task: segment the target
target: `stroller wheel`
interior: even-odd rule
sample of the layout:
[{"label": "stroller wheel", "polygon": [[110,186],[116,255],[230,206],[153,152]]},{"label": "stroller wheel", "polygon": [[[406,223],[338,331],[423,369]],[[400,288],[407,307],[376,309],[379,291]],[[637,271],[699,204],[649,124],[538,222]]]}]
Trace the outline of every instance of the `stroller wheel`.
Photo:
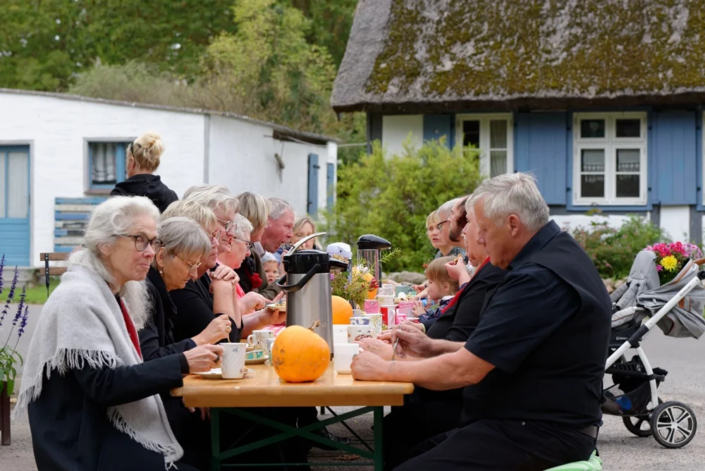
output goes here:
[{"label": "stroller wheel", "polygon": [[652,435],[651,422],[651,414],[645,414],[645,415],[626,417],[622,417],[624,425],[627,429],[630,432],[638,437],[648,437]]},{"label": "stroller wheel", "polygon": [[690,442],[694,437],[697,429],[697,421],[693,410],[688,406],[682,403],[673,401],[668,401],[658,406],[653,412],[651,418],[651,426],[654,438],[658,443],[667,448],[679,448],[684,446]]}]

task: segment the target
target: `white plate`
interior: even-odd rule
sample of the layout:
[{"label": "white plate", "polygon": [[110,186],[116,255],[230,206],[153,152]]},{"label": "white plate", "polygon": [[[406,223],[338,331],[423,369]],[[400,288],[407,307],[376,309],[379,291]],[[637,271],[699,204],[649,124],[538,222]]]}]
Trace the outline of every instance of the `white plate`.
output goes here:
[{"label": "white plate", "polygon": [[[193,374],[199,375],[205,379],[222,379],[222,372],[221,368],[214,368],[207,372],[198,372]],[[245,371],[245,376],[242,378],[232,378],[229,380],[243,379],[247,377],[253,370],[247,369]]]},{"label": "white plate", "polygon": [[276,303],[271,303],[266,305],[266,307],[274,310],[278,310],[284,312],[286,312],[287,307],[285,304],[283,305]]},{"label": "white plate", "polygon": [[245,364],[248,365],[256,365],[263,364],[269,359],[268,355],[258,359],[246,359]]}]

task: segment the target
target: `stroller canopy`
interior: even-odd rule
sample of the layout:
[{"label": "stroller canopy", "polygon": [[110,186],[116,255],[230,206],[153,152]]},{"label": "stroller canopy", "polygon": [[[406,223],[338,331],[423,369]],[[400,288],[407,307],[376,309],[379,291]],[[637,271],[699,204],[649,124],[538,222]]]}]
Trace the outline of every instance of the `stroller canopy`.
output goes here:
[{"label": "stroller canopy", "polygon": [[[636,316],[644,317],[655,314],[698,274],[699,266],[690,260],[677,276],[671,281],[661,286],[655,263],[656,253],[644,250],[637,255],[631,269],[628,281],[611,295],[613,305],[612,328],[616,327],[630,321]],[[665,316],[657,324],[666,335],[679,338],[688,337],[699,338],[705,331],[705,319],[703,319],[703,308],[705,304],[705,288],[699,284]]]}]

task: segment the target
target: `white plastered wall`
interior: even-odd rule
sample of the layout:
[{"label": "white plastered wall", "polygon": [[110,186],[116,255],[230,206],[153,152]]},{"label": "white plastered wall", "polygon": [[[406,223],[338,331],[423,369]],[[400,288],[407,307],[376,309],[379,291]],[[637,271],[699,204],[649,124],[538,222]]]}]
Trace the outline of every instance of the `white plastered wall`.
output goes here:
[{"label": "white plastered wall", "polygon": [[384,115],[382,121],[382,142],[388,156],[397,155],[401,155],[403,151],[403,143],[406,142],[411,133],[411,144],[417,148],[422,145],[423,137],[423,115]]},{"label": "white plastered wall", "polygon": [[660,209],[660,227],[665,230],[669,238],[674,241],[689,242],[691,238],[690,229],[690,210],[689,206],[662,206]]}]

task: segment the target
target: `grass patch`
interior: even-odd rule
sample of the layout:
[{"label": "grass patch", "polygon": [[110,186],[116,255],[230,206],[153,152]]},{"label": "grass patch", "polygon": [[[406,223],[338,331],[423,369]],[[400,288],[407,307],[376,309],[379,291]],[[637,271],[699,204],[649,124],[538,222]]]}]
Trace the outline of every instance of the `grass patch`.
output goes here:
[{"label": "grass patch", "polygon": [[[27,287],[26,292],[26,297],[25,302],[29,304],[42,304],[46,302],[47,298],[47,292],[45,283],[32,287]],[[7,300],[9,293],[9,283],[6,283],[2,293],[0,296],[0,303],[4,304]],[[59,277],[52,277],[50,281],[50,294],[59,285]],[[22,286],[18,283],[13,301],[13,305],[16,305],[19,301],[19,296],[21,292]]]}]

